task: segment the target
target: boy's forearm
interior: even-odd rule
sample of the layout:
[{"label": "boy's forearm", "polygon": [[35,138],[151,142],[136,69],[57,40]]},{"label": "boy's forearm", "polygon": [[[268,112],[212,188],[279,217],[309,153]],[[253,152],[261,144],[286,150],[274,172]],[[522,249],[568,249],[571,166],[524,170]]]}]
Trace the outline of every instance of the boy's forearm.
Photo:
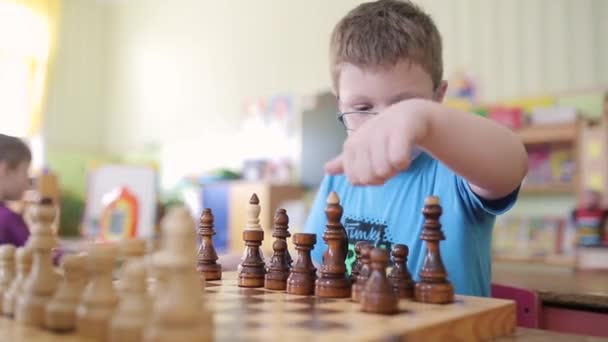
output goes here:
[{"label": "boy's forearm", "polygon": [[428,104],[428,132],[419,144],[423,148],[469,182],[475,192],[486,199],[495,199],[503,197],[510,193],[520,184],[527,171],[527,154],[525,148],[515,132],[495,122],[473,114],[449,108],[441,104],[433,102]]}]

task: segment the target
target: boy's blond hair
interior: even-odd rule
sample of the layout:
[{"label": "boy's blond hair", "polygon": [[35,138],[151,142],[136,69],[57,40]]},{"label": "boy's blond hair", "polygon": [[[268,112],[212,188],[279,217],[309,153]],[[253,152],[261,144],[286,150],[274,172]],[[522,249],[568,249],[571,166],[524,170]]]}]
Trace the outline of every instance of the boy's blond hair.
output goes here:
[{"label": "boy's blond hair", "polygon": [[30,150],[28,146],[20,139],[16,137],[0,134],[0,163],[6,163],[9,168],[13,169],[17,167],[20,163],[25,162],[31,162],[32,155]]},{"label": "boy's blond hair", "polygon": [[330,64],[332,81],[336,93],[341,63],[350,63],[358,66],[373,67],[383,67],[392,66],[403,59],[418,64],[431,76],[435,88],[441,83],[443,75],[442,44],[440,34],[431,17],[410,1],[390,0],[380,0],[374,2],[364,3],[351,10],[346,16],[339,21],[332,33],[330,45]]}]

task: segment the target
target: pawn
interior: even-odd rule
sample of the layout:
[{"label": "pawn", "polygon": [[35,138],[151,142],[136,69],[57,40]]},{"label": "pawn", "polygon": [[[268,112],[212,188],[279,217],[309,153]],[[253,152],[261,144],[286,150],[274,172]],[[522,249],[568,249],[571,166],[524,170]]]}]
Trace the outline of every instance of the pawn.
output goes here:
[{"label": "pawn", "polygon": [[120,303],[111,319],[108,337],[110,342],[137,342],[142,341],[143,335],[143,330],[147,322],[148,316],[150,309],[150,302],[146,287],[146,270],[145,265],[142,260],[130,260],[123,269],[121,282],[125,284],[121,288],[120,298]]},{"label": "pawn", "polygon": [[[137,259],[141,259],[145,258],[146,254],[147,247],[145,239],[135,238],[126,238],[121,240],[118,247],[120,250],[120,260],[121,268],[117,274],[117,278],[122,278],[122,270],[129,261]],[[118,283],[119,287],[120,287],[122,283]]]},{"label": "pawn", "polygon": [[216,234],[214,227],[214,217],[210,208],[208,208],[203,210],[200,220],[198,231],[201,239],[200,247],[198,253],[197,269],[200,276],[203,287],[206,281],[211,280],[220,280],[222,274],[221,265],[217,263],[218,257],[211,237]]},{"label": "pawn", "polygon": [[[273,219],[274,227],[273,237],[284,240],[284,241],[291,236],[291,234],[288,229],[289,227],[289,218],[285,209],[278,208]],[[291,267],[293,260],[290,254],[289,249],[286,249],[284,255],[285,260],[287,264]]]},{"label": "pawn", "polygon": [[90,281],[83,291],[80,302],[76,311],[76,327],[80,335],[98,341],[105,341],[110,319],[118,303],[118,298],[115,292],[113,281],[113,268],[116,258],[117,249],[115,245],[109,244],[93,244],[89,251],[87,261],[88,265],[87,269],[91,277]]},{"label": "pawn", "polygon": [[372,271],[361,295],[361,305],[362,311],[366,312],[382,314],[393,314],[398,312],[398,298],[393,288],[386,275],[386,269],[390,261],[388,251],[380,248],[374,248],[371,252],[371,267]]},{"label": "pawn", "polygon": [[277,238],[272,245],[274,253],[271,259],[269,268],[265,278],[265,288],[272,290],[285,290],[287,285],[287,280],[290,268],[285,257],[285,254],[287,250],[287,244],[284,240]]},{"label": "pawn", "polygon": [[238,286],[243,287],[264,287],[265,269],[265,264],[260,252],[260,247],[264,237],[264,231],[260,230],[246,230],[242,232],[246,247],[245,252],[245,258],[240,265],[238,275]]},{"label": "pawn", "polygon": [[311,251],[316,243],[316,235],[309,233],[297,233],[293,235],[293,241],[297,253],[297,257],[288,277],[287,282],[286,292],[290,294],[301,295],[310,295],[314,294],[316,275],[316,268],[315,268],[311,258]]},{"label": "pawn", "polygon": [[64,275],[64,279],[57,291],[46,307],[45,318],[45,325],[48,329],[59,332],[64,332],[74,330],[76,323],[76,307],[78,306],[82,292],[88,281],[88,275],[86,269],[86,256],[81,254],[79,255],[67,255],[63,257],[61,262]]},{"label": "pawn", "polygon": [[126,264],[130,260],[144,257],[146,253],[147,246],[146,245],[146,241],[142,239],[136,238],[129,238],[121,241],[119,247],[122,261]]},{"label": "pawn", "polygon": [[15,309],[16,301],[22,290],[23,285],[31,270],[33,255],[32,250],[24,247],[19,247],[16,251],[16,268],[17,274],[7,291],[3,294],[2,309],[3,314],[8,317],[13,317]]},{"label": "pawn", "polygon": [[2,306],[4,295],[9,289],[15,277],[15,246],[9,244],[5,244],[0,246],[0,309]]},{"label": "pawn", "polygon": [[359,273],[355,282],[352,287],[351,295],[351,299],[356,302],[360,301],[361,294],[369,277],[371,273],[370,262],[370,254],[373,247],[369,244],[363,244],[361,248],[361,267]]},{"label": "pawn", "polygon": [[45,307],[56,291],[58,284],[58,278],[56,273],[53,268],[53,264],[51,252],[58,244],[56,237],[51,227],[54,221],[56,213],[55,207],[50,199],[44,198],[36,205],[30,207],[30,211],[32,223],[32,231],[25,247],[33,250],[33,262],[31,271],[24,283],[23,289],[17,299],[15,311],[15,317],[18,322],[39,327],[44,327]]},{"label": "pawn", "polygon": [[407,268],[407,259],[409,251],[408,246],[401,244],[395,244],[392,249],[392,253],[394,261],[394,265],[388,277],[393,286],[393,287],[399,298],[412,298],[414,294],[414,281],[413,281],[410,273]]},{"label": "pawn", "polygon": [[213,315],[205,306],[206,304],[204,292],[200,287],[200,280],[193,263],[196,258],[196,235],[195,224],[188,210],[183,207],[176,207],[171,209],[162,221],[163,243],[163,249],[154,262],[164,266],[165,278],[162,292],[155,294],[149,316],[143,334],[143,341],[150,342],[179,341],[181,342],[213,341]]},{"label": "pawn", "polygon": [[361,257],[361,250],[364,245],[368,245],[370,244],[366,241],[358,241],[355,245],[354,249],[355,251],[356,260],[351,272],[351,280],[353,284],[356,280],[360,272],[362,266]]}]

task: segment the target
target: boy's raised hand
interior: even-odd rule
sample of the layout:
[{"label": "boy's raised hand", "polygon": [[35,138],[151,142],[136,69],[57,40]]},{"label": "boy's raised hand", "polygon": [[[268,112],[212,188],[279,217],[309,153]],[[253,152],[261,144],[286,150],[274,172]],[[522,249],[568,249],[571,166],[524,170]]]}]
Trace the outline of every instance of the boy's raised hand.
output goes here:
[{"label": "boy's raised hand", "polygon": [[330,174],[345,174],[350,183],[357,185],[377,185],[382,184],[399,172],[408,168],[413,147],[417,144],[427,135],[429,128],[428,109],[427,100],[409,99],[394,104],[366,122],[348,135],[343,147],[343,152],[325,165],[325,171]]}]

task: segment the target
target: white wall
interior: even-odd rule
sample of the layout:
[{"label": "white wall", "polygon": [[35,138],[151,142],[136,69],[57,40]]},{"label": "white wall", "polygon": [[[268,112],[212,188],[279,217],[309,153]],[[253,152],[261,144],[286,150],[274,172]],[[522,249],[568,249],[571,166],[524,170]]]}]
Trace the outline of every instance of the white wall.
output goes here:
[{"label": "white wall", "polygon": [[[168,163],[183,169],[213,168],[234,162],[235,156],[244,149],[234,136],[244,98],[282,93],[309,95],[329,88],[327,57],[329,34],[337,20],[361,0],[317,0],[295,1],[273,0],[172,0],[131,0],[125,1],[79,0],[64,2],[64,15],[57,69],[51,91],[47,124],[49,141],[56,146],[71,146],[114,153],[135,152],[153,146],[161,146]],[[605,39],[608,35],[608,0],[420,0],[421,4],[432,14],[444,36],[446,76],[462,67],[478,76],[486,100],[589,87],[608,83],[608,45]],[[228,154],[219,151],[219,146],[232,147]]]},{"label": "white wall", "polygon": [[[217,139],[233,130],[244,98],[286,91],[303,95],[326,89],[329,83],[327,68],[327,43],[330,31],[338,18],[360,1],[350,0],[333,1],[317,0],[297,1],[259,0],[253,1],[132,0],[117,3],[114,7],[110,28],[111,65],[109,70],[108,125],[104,141],[109,148],[117,150],[204,134]],[[455,1],[425,0],[420,2],[435,18],[444,36],[446,74],[463,67],[479,77],[485,100],[588,87],[608,82],[608,68],[604,62],[608,56],[608,47],[603,38],[608,32],[608,23],[601,19],[608,15],[608,2],[600,0],[459,0]]]},{"label": "white wall", "polygon": [[48,104],[45,120],[46,141],[50,149],[65,152],[69,150],[81,152],[91,151],[100,152],[104,147],[105,125],[108,120],[106,108],[108,101],[106,94],[107,88],[106,80],[108,76],[106,65],[107,42],[108,38],[107,29],[110,9],[95,2],[96,1],[63,1],[61,9],[61,21],[58,35],[57,50],[54,67],[50,76]]}]

